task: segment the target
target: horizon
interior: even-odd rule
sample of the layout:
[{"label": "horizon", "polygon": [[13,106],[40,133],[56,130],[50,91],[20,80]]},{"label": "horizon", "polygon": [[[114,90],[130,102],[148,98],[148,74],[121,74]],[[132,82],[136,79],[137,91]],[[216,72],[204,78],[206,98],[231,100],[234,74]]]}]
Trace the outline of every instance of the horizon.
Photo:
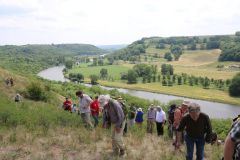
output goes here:
[{"label": "horizon", "polygon": [[128,0],[116,1],[107,0],[99,1],[95,0],[83,1],[71,0],[67,1],[61,0],[24,0],[20,1],[16,0],[0,0],[0,45],[15,45],[38,44],[91,44],[96,46],[103,45],[129,44],[144,37],[169,37],[211,35],[226,35],[233,34],[240,29],[240,1],[234,0],[223,0],[219,1],[215,0],[211,1],[205,0],[197,1],[185,0],[181,1],[173,0],[168,1],[148,0],[143,0],[139,1],[135,0],[127,1]]}]

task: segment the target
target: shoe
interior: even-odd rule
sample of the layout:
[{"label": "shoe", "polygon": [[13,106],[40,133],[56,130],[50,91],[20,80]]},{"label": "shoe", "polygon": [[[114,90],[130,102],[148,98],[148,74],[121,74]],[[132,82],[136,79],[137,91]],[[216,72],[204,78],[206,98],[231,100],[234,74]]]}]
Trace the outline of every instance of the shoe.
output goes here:
[{"label": "shoe", "polygon": [[120,157],[126,157],[126,154],[124,150],[120,150],[119,158]]}]

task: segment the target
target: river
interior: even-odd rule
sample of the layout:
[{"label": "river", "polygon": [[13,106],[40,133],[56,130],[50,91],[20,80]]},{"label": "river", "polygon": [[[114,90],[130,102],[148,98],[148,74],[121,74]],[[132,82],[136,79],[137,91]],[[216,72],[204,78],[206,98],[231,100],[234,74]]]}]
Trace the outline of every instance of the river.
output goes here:
[{"label": "river", "polygon": [[[120,88],[115,88],[120,92],[125,93],[134,96],[150,100],[157,100],[163,103],[167,103],[171,100],[182,99],[187,100],[198,103],[201,107],[201,110],[206,113],[211,117],[209,118],[232,118],[240,114],[240,106],[213,102],[201,100],[193,99],[177,96],[168,95],[143,91],[139,91],[126,89]],[[66,81],[66,80],[63,75],[62,71],[64,68],[64,66],[56,66],[58,67],[53,67],[39,72],[38,76],[39,76],[46,79],[58,81]],[[100,86],[104,89],[110,90],[111,89],[115,89],[111,87]],[[85,86],[89,86],[91,85],[87,85]]]}]

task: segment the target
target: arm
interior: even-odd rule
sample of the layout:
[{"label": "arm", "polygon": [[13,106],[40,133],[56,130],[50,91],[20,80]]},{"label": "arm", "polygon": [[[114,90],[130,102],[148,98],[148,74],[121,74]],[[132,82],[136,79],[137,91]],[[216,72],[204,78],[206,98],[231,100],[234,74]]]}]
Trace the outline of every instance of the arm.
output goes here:
[{"label": "arm", "polygon": [[224,148],[224,160],[232,160],[232,158],[234,151],[234,146],[235,144],[231,139],[230,135],[228,135],[225,141]]}]

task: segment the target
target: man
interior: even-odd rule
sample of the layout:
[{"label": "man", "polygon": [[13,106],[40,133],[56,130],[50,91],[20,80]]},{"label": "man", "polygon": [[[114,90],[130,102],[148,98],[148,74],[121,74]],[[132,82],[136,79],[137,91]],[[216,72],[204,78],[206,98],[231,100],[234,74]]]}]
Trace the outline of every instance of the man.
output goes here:
[{"label": "man", "polygon": [[90,104],[91,112],[91,114],[94,120],[94,127],[98,127],[97,126],[99,122],[98,120],[99,112],[99,107],[98,96],[96,96],[94,101]]},{"label": "man", "polygon": [[78,95],[79,99],[79,109],[81,117],[85,125],[85,127],[89,127],[92,128],[93,126],[91,122],[90,113],[90,104],[94,101],[87,95],[82,93],[84,92],[80,91],[77,91],[76,94],[77,97]]},{"label": "man", "polygon": [[123,135],[126,136],[128,129],[128,123],[127,122],[128,118],[127,120],[128,116],[128,107],[126,103],[124,103],[123,99],[120,95],[117,99],[117,100],[120,104],[122,108],[124,114],[125,120],[126,121],[125,124],[123,132]]},{"label": "man", "polygon": [[149,107],[147,114],[147,133],[153,133],[154,121],[155,123],[156,115],[156,111],[153,104],[152,103]]},{"label": "man", "polygon": [[102,106],[103,108],[108,111],[106,112],[108,115],[109,116],[112,128],[112,142],[113,154],[116,156],[120,155],[121,157],[124,156],[125,156],[125,151],[123,141],[122,139],[123,135],[123,131],[125,124],[125,119],[123,111],[121,105],[115,100],[111,99],[109,95],[100,95],[98,99],[101,108]]},{"label": "man", "polygon": [[[204,158],[204,152],[205,138],[205,134],[211,135],[212,133],[212,129],[210,120],[208,116],[200,111],[200,106],[195,103],[191,103],[190,102],[188,112],[189,110],[189,114],[185,115],[180,122],[180,124],[177,129],[177,134],[180,134],[185,128],[186,130],[185,140],[186,144],[187,152],[186,156],[186,160],[193,160],[194,144],[196,144],[196,154],[197,160],[203,160]],[[176,146],[179,147],[180,143],[180,136],[177,136],[178,140],[177,138]]]},{"label": "man", "polygon": [[225,141],[224,148],[224,160],[239,160],[240,158],[240,122],[238,119],[234,124],[230,132]]},{"label": "man", "polygon": [[[188,106],[190,102],[185,100],[184,100],[180,107],[177,107],[174,112],[174,120],[173,125],[174,129],[178,128],[178,127],[183,116],[187,113],[188,109]],[[176,134],[176,137],[175,142],[173,144],[175,145],[175,149],[179,149],[178,148],[175,144],[176,144],[176,141],[178,137],[177,136],[180,136],[182,144],[184,141],[184,133],[182,132],[183,133]]]},{"label": "man", "polygon": [[156,122],[157,132],[158,136],[163,136],[164,132],[164,125],[166,121],[166,115],[165,113],[160,106],[157,106],[156,118]]}]

